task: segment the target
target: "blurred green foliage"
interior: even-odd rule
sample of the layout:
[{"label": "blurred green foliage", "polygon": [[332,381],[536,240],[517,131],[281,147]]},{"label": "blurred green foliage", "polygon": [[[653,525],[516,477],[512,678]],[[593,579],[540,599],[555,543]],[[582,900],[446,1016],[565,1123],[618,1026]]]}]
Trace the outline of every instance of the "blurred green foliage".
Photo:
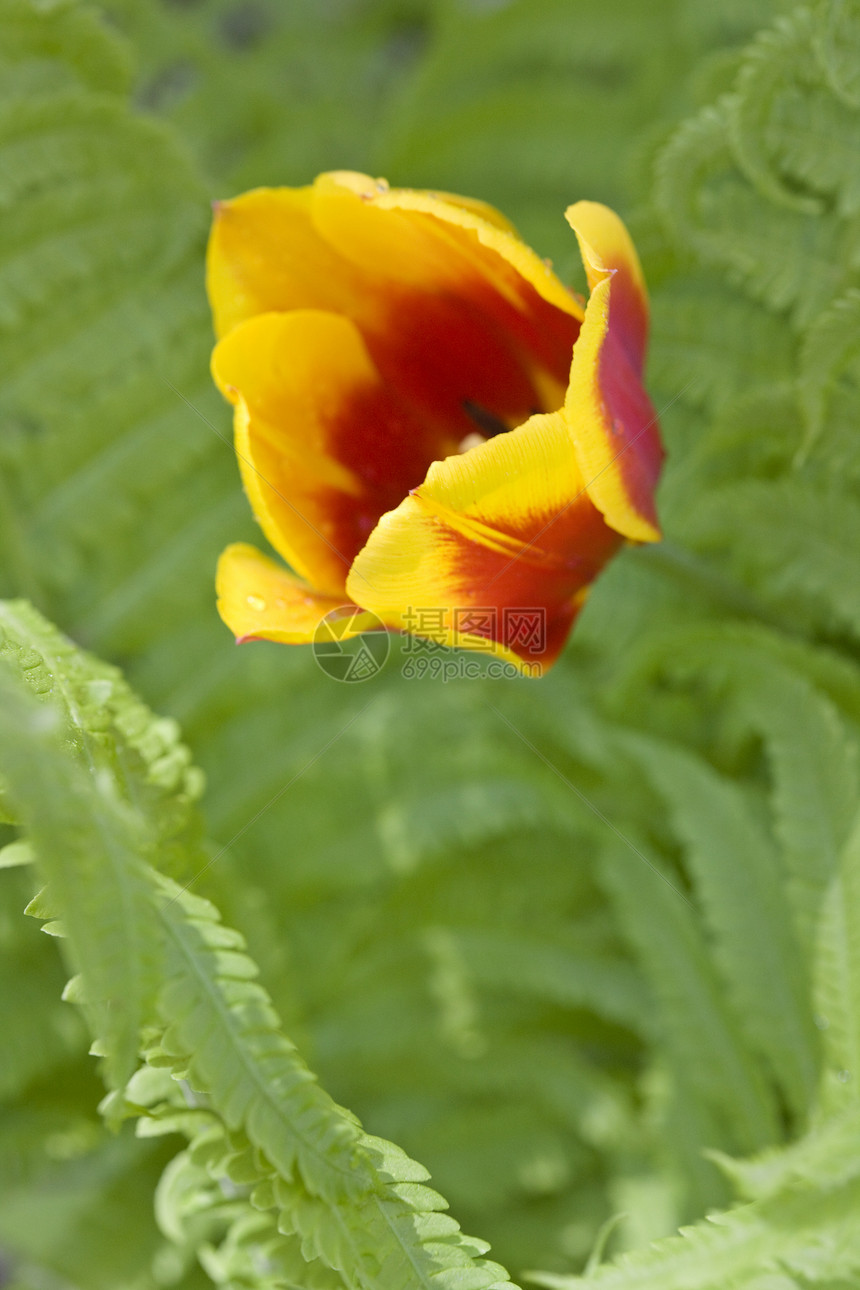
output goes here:
[{"label": "blurred green foliage", "polygon": [[[12,1287],[380,1286],[433,1284],[490,1285],[503,1274],[448,1228],[435,1249],[435,1202],[394,1147],[372,1141],[320,1094],[313,1113],[322,1165],[309,1164],[292,1138],[308,1109],[289,1102],[249,1017],[293,1074],[305,1060],[335,1099],[427,1167],[458,1218],[512,1272],[580,1273],[604,1228],[609,1254],[638,1250],[594,1279],[639,1287],[851,1287],[860,1275],[856,1226],[860,991],[857,738],[860,731],[858,465],[860,18],[856,4],[605,0],[107,0],[99,7],[0,0],[0,533],[3,595],[27,598],[77,643],[118,665],[157,719],[112,668],[74,650],[28,610],[5,606],[0,631],[17,687],[7,691],[0,769],[28,841],[0,852],[0,1021],[3,1033],[0,1230]],[[202,260],[210,200],[256,184],[299,183],[339,166],[482,197],[498,204],[566,277],[577,272],[563,207],[586,195],[615,204],[633,227],[654,297],[651,383],[671,454],[661,496],[668,546],[624,553],[600,581],[563,660],[541,684],[407,682],[395,665],[364,687],[335,686],[304,651],[259,644],[236,651],[215,614],[211,574],[220,548],[253,530],[230,448],[229,417],[210,387]],[[65,934],[70,970],[21,909],[36,893],[29,844],[50,887],[30,909]],[[390,1249],[366,1206],[382,1195],[414,1272],[367,1254]],[[358,1191],[340,1193],[335,1166],[345,1142],[360,1162]],[[640,1249],[737,1200],[720,1223]],[[60,707],[56,729],[27,700],[27,690]],[[288,1108],[276,1121],[260,1118],[261,1089]],[[270,1003],[246,988],[251,956]],[[186,946],[186,979],[168,946]]]}]

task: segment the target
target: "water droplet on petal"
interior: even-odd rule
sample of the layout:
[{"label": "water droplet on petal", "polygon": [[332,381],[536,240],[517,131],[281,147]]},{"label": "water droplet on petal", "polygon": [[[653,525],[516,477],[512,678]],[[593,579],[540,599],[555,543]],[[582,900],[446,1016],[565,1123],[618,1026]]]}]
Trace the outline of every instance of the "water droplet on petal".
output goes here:
[{"label": "water droplet on petal", "polygon": [[248,595],[246,598],[249,607],[259,612],[265,610],[266,606],[266,602],[261,597],[254,595]]}]

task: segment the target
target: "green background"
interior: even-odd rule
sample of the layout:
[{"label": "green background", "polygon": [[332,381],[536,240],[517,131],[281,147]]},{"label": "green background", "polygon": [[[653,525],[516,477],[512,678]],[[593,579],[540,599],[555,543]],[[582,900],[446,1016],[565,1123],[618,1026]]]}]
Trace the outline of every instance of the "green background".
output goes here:
[{"label": "green background", "polygon": [[[609,1253],[641,1248],[741,1196],[754,1202],[724,1229],[736,1263],[712,1266],[707,1234],[693,1274],[661,1245],[633,1285],[789,1287],[858,1285],[860,1244],[841,1224],[858,1180],[830,1151],[833,1117],[854,1114],[860,911],[850,896],[857,866],[860,588],[857,437],[860,273],[860,18],[855,5],[592,0],[112,0],[95,8],[1,0],[0,26],[0,591],[28,599],[78,645],[119,666],[150,709],[176,721],[207,783],[194,838],[152,858],[215,903],[244,937],[290,1037],[333,1098],[426,1165],[465,1229],[487,1239],[509,1272],[581,1273],[605,1222]],[[458,191],[496,203],[566,280],[582,284],[564,208],[579,197],[607,201],[628,220],[654,297],[649,382],[670,455],[660,495],[667,545],[624,552],[600,580],[562,661],[541,683],[404,680],[397,647],[384,674],[360,686],[335,685],[307,651],[259,643],[237,650],[214,610],[213,565],[227,542],[256,537],[230,445],[230,415],[211,387],[203,260],[210,202],[259,184],[302,184],[333,168],[362,169],[398,184]],[[111,1133],[96,1110],[103,1088],[80,1014],[59,998],[68,970],[22,910],[38,884],[18,866],[0,872],[0,1032],[4,1037],[0,1236],[15,1289],[210,1284],[194,1253],[230,1227],[210,1196],[214,1226],[195,1225],[163,1183],[157,1223],[152,1193],[182,1140]],[[63,680],[14,616],[0,621],[20,675],[67,703]],[[155,723],[140,756],[149,768],[178,755],[174,726]],[[778,1148],[771,1173],[719,1163]],[[805,1184],[833,1200],[814,1213],[794,1193]],[[100,748],[131,737],[106,719]],[[131,805],[161,821],[169,805],[136,800]],[[86,702],[107,703],[94,674]]]}]

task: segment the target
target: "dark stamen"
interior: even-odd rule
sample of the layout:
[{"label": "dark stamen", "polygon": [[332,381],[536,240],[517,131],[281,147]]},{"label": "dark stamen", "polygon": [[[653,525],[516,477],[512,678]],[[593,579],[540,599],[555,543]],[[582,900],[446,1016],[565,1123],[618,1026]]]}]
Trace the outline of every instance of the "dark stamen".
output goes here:
[{"label": "dark stamen", "polygon": [[462,404],[463,409],[480,430],[482,434],[489,438],[495,437],[496,435],[509,432],[510,427],[499,418],[479,405],[469,400],[464,400]]}]

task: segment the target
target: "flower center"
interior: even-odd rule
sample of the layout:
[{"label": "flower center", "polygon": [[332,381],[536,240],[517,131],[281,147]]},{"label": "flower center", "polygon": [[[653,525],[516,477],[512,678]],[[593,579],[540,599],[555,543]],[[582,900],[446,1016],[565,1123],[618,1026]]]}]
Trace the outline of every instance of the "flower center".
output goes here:
[{"label": "flower center", "polygon": [[499,434],[508,432],[511,428],[500,418],[480,405],[470,400],[464,400],[462,404],[463,409],[478,428],[485,439],[491,438]]},{"label": "flower center", "polygon": [[[458,451],[461,455],[484,443],[489,439],[508,432],[515,427],[509,425],[502,419],[482,406],[470,400],[463,400],[461,407],[478,428],[465,435],[458,445]],[[533,416],[540,409],[532,409]]]}]

